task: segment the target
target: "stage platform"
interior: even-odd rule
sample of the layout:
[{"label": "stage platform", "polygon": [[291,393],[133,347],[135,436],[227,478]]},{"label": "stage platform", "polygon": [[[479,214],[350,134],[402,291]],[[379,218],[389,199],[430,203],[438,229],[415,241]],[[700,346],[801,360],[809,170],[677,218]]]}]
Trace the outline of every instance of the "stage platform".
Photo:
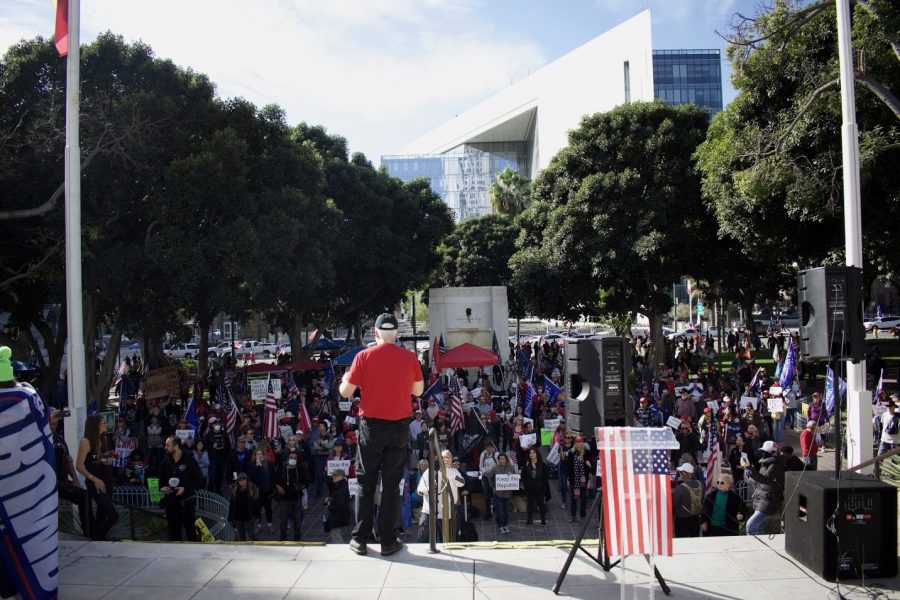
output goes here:
[{"label": "stage platform", "polygon": [[[574,560],[558,597],[551,591],[569,550],[564,543],[448,546],[432,556],[425,544],[410,544],[392,557],[382,558],[375,543],[366,557],[354,555],[346,545],[117,543],[60,540],[60,599],[69,600],[108,598],[117,600],[152,598],[161,600],[204,599],[342,599],[363,600],[418,599],[437,600],[525,600],[545,598],[619,599],[621,571],[618,567],[607,573],[580,552]],[[824,598],[834,584],[824,581],[798,565],[784,553],[784,535],[767,538],[743,537],[676,539],[675,556],[657,559],[657,565],[672,588],[672,599],[777,599]],[[641,585],[636,598],[647,598],[648,563],[641,557],[630,557],[627,563],[626,581]],[[900,579],[866,581],[884,594],[880,598],[900,598]],[[871,598],[856,580],[840,587],[846,598]],[[657,584],[656,598],[664,597]],[[596,549],[596,541],[584,545]]]}]

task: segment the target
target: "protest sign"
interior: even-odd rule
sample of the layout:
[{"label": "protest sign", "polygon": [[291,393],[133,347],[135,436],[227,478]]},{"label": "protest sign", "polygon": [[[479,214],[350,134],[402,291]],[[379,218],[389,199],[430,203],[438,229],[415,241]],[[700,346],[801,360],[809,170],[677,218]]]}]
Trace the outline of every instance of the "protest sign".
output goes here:
[{"label": "protest sign", "polygon": [[706,403],[708,407],[712,409],[714,413],[715,412],[719,410],[719,406],[718,402],[714,400],[711,400]]},{"label": "protest sign", "polygon": [[545,420],[543,424],[543,428],[548,430],[555,431],[559,426],[562,419],[549,419]]},{"label": "protest sign", "polygon": [[180,382],[178,370],[177,366],[171,366],[149,371],[144,378],[144,398],[148,400],[157,399],[180,394]]},{"label": "protest sign", "polygon": [[281,425],[279,429],[282,437],[286,440],[293,435],[293,431],[291,426],[287,425]]},{"label": "protest sign", "polygon": [[283,409],[278,409],[275,416],[276,420],[280,422],[285,416],[285,410]]},{"label": "protest sign", "polygon": [[546,461],[550,464],[554,465],[558,465],[561,459],[558,444],[554,444],[547,456]]},{"label": "protest sign", "polygon": [[175,435],[183,442],[181,443],[187,443],[188,440],[193,440],[195,436],[195,431],[192,429],[180,429],[175,431]]},{"label": "protest sign", "polygon": [[356,417],[346,416],[344,420],[344,422],[350,425],[354,425],[356,422]]},{"label": "protest sign", "polygon": [[116,419],[116,415],[115,411],[105,411],[100,413],[99,413],[105,420],[108,432],[112,432],[115,431]]},{"label": "protest sign", "polygon": [[780,413],[784,412],[784,405],[782,397],[769,397],[768,400],[768,404],[767,406],[770,413]]},{"label": "protest sign", "polygon": [[358,489],[358,482],[357,478],[348,478],[349,496],[356,496]]},{"label": "protest sign", "polygon": [[338,402],[338,407],[340,411],[344,412],[348,412],[350,411],[352,406],[352,402],[348,400],[346,401],[342,400]]},{"label": "protest sign", "polygon": [[551,444],[553,435],[555,432],[555,428],[551,429],[541,428],[541,445],[545,446],[549,446]]},{"label": "protest sign", "polygon": [[534,446],[537,442],[536,436],[535,432],[530,434],[524,434],[519,437],[520,441],[521,447],[526,449]]},{"label": "protest sign", "polygon": [[495,477],[495,491],[515,491],[519,490],[520,484],[519,486],[520,474],[497,474]]},{"label": "protest sign", "polygon": [[742,396],[740,400],[739,408],[742,410],[746,408],[747,405],[752,405],[753,409],[757,409],[759,398],[752,396]]},{"label": "protest sign", "polygon": [[255,379],[250,381],[251,399],[255,401],[257,400],[264,401],[268,390],[268,383],[266,379]]},{"label": "protest sign", "polygon": [[667,421],[666,424],[670,427],[677,430],[679,427],[681,423],[680,419],[674,416],[670,416]]},{"label": "protest sign", "polygon": [[772,386],[769,388],[769,392],[770,396],[778,396],[782,395],[782,388],[779,386]]},{"label": "protest sign", "polygon": [[330,476],[333,474],[334,470],[339,469],[343,470],[345,475],[349,474],[350,464],[350,460],[328,460],[326,473]]},{"label": "protest sign", "polygon": [[153,505],[158,505],[162,498],[162,494],[159,489],[159,478],[153,477],[147,478],[147,483],[149,494],[150,500]]}]

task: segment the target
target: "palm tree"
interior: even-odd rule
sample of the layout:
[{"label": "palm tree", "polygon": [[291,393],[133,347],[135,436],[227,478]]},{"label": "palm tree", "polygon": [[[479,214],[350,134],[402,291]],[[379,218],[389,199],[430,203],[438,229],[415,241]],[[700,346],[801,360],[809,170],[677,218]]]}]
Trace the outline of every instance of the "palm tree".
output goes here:
[{"label": "palm tree", "polygon": [[523,177],[517,170],[508,167],[496,175],[496,181],[490,188],[490,199],[494,212],[508,216],[514,216],[523,211],[530,203],[530,181]]}]

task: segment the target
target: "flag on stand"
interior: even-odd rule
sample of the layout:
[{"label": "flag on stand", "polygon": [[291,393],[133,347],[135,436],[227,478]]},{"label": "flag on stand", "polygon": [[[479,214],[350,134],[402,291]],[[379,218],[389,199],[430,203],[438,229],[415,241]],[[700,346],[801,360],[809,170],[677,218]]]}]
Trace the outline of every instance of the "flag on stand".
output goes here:
[{"label": "flag on stand", "polygon": [[438,345],[439,351],[441,354],[446,352],[446,348],[443,337],[443,334],[440,334]]},{"label": "flag on stand", "polygon": [[[606,544],[609,556],[619,556],[639,554],[653,554],[672,557],[672,539],[673,535],[671,490],[670,485],[668,451],[663,449],[630,449],[632,427],[605,427],[597,429],[598,435],[599,463],[603,489],[602,494]],[[661,446],[665,440],[666,430],[651,431],[651,441],[657,438]]]},{"label": "flag on stand", "polygon": [[525,393],[524,404],[524,409],[523,409],[525,417],[532,418],[532,402],[535,391],[530,381],[529,383],[528,381]]},{"label": "flag on stand", "polygon": [[779,385],[784,390],[788,390],[792,383],[796,373],[796,354],[793,339],[791,336],[789,343],[787,354],[781,374]]},{"label": "flag on stand", "polygon": [[55,25],[54,44],[58,52],[61,57],[67,56],[68,52],[68,0],[54,0],[56,16]]},{"label": "flag on stand", "polygon": [[709,455],[707,461],[705,477],[705,492],[708,493],[714,488],[715,480],[718,479],[721,469],[721,464],[719,458],[720,448],[716,423],[711,423],[710,430],[708,436],[708,447]]},{"label": "flag on stand", "polygon": [[327,390],[330,394],[335,377],[333,366],[331,360],[329,360],[325,371],[324,380],[325,385]]},{"label": "flag on stand", "polygon": [[883,388],[884,369],[882,369],[880,373],[880,377],[875,389],[873,393],[873,404],[877,403],[880,395]]},{"label": "flag on stand", "polygon": [[499,343],[495,332],[494,330],[492,340],[492,350],[496,355],[498,364],[502,364],[502,362]]},{"label": "flag on stand", "polygon": [[264,423],[262,435],[265,439],[270,440],[278,436],[278,425],[276,417],[277,407],[271,378],[268,382],[264,408]]},{"label": "flag on stand", "polygon": [[448,370],[449,372],[450,411],[451,421],[450,426],[451,434],[463,429],[463,418],[462,401],[460,397],[461,393],[460,387],[456,375],[452,370]]}]

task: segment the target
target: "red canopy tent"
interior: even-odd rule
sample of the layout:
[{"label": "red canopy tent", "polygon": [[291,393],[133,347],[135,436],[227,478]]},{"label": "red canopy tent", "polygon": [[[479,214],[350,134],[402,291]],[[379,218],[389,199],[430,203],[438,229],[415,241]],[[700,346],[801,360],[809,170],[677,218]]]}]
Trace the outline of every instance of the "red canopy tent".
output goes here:
[{"label": "red canopy tent", "polygon": [[269,364],[263,363],[251,365],[247,367],[247,374],[274,373],[280,373],[289,370],[293,372],[323,370],[327,368],[327,363],[310,360],[298,361],[283,365]]},{"label": "red canopy tent", "polygon": [[460,368],[490,366],[494,365],[498,363],[497,355],[491,351],[474,345],[470,343],[464,343],[440,355],[439,360],[439,368]]}]

